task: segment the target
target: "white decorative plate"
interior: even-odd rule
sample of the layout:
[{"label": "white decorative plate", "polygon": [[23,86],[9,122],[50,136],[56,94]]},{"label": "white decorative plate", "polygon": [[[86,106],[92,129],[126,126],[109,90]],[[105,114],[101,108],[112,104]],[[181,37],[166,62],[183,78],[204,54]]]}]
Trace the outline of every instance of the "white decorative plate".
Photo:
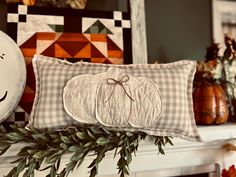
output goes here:
[{"label": "white decorative plate", "polygon": [[0,32],[0,122],[1,122],[7,118],[13,111],[16,107],[19,101],[24,90],[26,79],[26,68],[24,58],[18,46],[11,38],[1,31]]}]

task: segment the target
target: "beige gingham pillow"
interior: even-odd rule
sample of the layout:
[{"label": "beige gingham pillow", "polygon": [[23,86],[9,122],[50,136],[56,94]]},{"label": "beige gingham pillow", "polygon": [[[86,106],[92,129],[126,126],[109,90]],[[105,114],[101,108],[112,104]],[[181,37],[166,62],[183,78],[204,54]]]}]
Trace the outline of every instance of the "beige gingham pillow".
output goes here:
[{"label": "beige gingham pillow", "polygon": [[48,128],[57,129],[79,124],[65,112],[63,104],[63,90],[69,80],[76,76],[84,74],[96,74],[106,72],[111,67],[118,67],[124,69],[128,75],[139,77],[146,77],[150,79],[155,83],[159,90],[162,98],[162,112],[159,119],[153,128],[145,129],[140,130],[140,129],[128,127],[126,130],[133,131],[142,131],[147,133],[147,134],[159,136],[171,136],[193,141],[200,141],[200,137],[197,130],[194,118],[192,100],[192,83],[195,71],[196,63],[192,61],[185,60],[167,64],[144,64],[122,65],[96,64],[92,63],[80,62],[72,64],[66,61],[39,55],[35,55],[33,61],[33,65],[36,78],[36,94],[32,111],[30,117],[29,126],[35,127],[41,129]]}]

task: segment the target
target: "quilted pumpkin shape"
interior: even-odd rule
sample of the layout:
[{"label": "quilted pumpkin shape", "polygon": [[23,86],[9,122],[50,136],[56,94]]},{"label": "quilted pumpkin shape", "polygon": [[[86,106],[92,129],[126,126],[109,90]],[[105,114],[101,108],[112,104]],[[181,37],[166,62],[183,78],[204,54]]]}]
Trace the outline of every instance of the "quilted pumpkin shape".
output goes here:
[{"label": "quilted pumpkin shape", "polygon": [[105,126],[116,127],[129,127],[131,126],[139,128],[146,128],[151,127],[157,122],[160,117],[162,108],[161,97],[157,87],[152,80],[144,77],[135,77],[127,75],[124,70],[117,67],[112,67],[107,70],[107,72],[94,75],[88,74],[77,76],[73,78],[69,81],[64,89],[63,97],[64,103],[64,107],[67,113],[76,120],[83,123],[96,124],[98,122]]},{"label": "quilted pumpkin shape", "polygon": [[162,107],[162,100],[160,95],[159,90],[155,84],[152,80],[144,77],[137,77],[136,79],[137,85],[132,88],[132,96],[135,101],[132,104],[132,110],[129,122],[133,127],[142,128],[149,128],[153,127],[154,123],[155,125],[159,119],[161,115]]},{"label": "quilted pumpkin shape", "polygon": [[95,76],[91,74],[87,74],[83,75],[77,76],[68,81],[67,85],[64,88],[63,96],[64,106],[65,111],[73,118],[77,121],[84,123],[94,124],[98,122],[95,118],[95,101],[97,89],[98,86],[104,76],[104,74],[97,74],[97,77],[93,77]]},{"label": "quilted pumpkin shape", "polygon": [[102,124],[106,126],[117,127],[126,127],[131,126],[139,128],[145,128],[152,127],[154,123],[156,123],[160,117],[162,107],[161,106],[161,97],[158,90],[153,81],[147,78],[143,77],[135,77],[129,76],[125,74],[124,70],[117,68],[110,68],[107,72],[105,80],[102,82],[98,88],[96,103],[96,119]]},{"label": "quilted pumpkin shape", "polygon": [[132,98],[131,85],[132,81],[129,76],[125,75],[124,70],[118,68],[112,67],[114,68],[109,68],[109,70],[107,71],[105,79],[101,82],[98,88],[96,103],[96,118],[102,125],[114,127],[128,127],[129,125],[129,120],[131,112],[133,99]]}]

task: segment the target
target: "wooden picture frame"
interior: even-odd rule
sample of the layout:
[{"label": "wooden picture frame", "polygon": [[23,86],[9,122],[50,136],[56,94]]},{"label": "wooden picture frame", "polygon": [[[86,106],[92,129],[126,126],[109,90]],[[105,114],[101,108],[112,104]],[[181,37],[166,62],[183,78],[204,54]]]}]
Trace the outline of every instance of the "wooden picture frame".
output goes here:
[{"label": "wooden picture frame", "polygon": [[213,20],[213,38],[215,42],[220,44],[220,55],[222,55],[225,48],[224,41],[225,26],[228,25],[233,25],[234,30],[234,34],[232,35],[231,33],[230,35],[235,38],[236,36],[236,2],[230,1],[224,1],[216,0],[212,0],[212,8],[213,16],[212,14]]}]

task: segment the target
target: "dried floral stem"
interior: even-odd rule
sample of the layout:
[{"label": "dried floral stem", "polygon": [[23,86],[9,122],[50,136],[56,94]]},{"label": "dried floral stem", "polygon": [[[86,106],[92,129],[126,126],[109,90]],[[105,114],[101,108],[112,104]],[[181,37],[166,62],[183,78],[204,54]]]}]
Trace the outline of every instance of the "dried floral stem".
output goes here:
[{"label": "dried floral stem", "polygon": [[228,144],[225,144],[221,147],[224,149],[228,151],[236,151],[236,146],[235,145],[231,143],[226,143]]}]

